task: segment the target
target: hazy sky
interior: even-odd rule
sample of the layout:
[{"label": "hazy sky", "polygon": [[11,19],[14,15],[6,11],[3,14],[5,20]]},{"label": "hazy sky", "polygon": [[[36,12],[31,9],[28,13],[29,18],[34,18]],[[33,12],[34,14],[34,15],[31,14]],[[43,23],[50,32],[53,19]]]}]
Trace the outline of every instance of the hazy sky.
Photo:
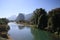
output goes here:
[{"label": "hazy sky", "polygon": [[36,8],[43,8],[47,10],[45,11],[48,11],[54,8],[59,7],[60,7],[60,0],[0,0],[0,17],[8,17],[14,15],[18,15],[20,13],[28,14],[33,12]]}]

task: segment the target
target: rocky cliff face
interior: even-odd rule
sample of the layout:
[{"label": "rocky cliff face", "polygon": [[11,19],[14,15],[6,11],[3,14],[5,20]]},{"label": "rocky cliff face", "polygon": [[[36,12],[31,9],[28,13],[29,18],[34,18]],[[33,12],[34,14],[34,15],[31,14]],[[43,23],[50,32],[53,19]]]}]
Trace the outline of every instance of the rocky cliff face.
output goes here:
[{"label": "rocky cliff face", "polygon": [[21,21],[25,20],[25,18],[24,14],[21,13],[17,16],[16,21]]}]

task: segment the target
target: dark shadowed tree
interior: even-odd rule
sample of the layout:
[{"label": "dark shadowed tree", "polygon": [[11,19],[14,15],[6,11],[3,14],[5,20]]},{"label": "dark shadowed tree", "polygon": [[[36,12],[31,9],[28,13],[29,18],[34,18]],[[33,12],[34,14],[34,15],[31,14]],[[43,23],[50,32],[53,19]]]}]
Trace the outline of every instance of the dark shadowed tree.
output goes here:
[{"label": "dark shadowed tree", "polygon": [[[9,25],[7,25],[9,21],[8,19],[4,18],[0,18],[0,36],[4,38],[8,38],[7,34],[9,30],[10,27],[7,26]],[[5,34],[2,34],[3,33]]]},{"label": "dark shadowed tree", "polygon": [[32,22],[36,25],[38,25],[38,28],[41,28],[46,27],[47,23],[47,13],[44,9],[40,8],[38,9],[37,9],[32,13],[34,14],[32,18]]},{"label": "dark shadowed tree", "polygon": [[60,29],[60,8],[54,8],[56,9],[51,9],[53,10],[49,11],[49,16],[48,25],[49,29],[53,32],[58,32],[59,35]]},{"label": "dark shadowed tree", "polygon": [[47,15],[42,14],[39,18],[38,23],[38,28],[43,29],[46,27],[47,27],[47,23],[48,19]]},{"label": "dark shadowed tree", "polygon": [[47,27],[47,20],[48,22],[47,12],[43,9],[41,7],[40,11],[41,9],[40,15],[38,19],[38,28],[43,29],[46,27]]}]

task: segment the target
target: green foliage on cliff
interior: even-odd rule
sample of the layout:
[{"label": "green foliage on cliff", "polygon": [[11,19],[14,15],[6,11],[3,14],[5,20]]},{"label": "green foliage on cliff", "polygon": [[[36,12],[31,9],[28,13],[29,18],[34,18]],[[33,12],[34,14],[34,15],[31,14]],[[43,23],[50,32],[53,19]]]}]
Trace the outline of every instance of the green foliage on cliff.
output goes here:
[{"label": "green foliage on cliff", "polygon": [[8,19],[4,18],[0,18],[0,24],[6,24],[10,21]]},{"label": "green foliage on cliff", "polygon": [[[48,15],[47,13],[44,9],[40,8],[38,9],[37,9],[32,13],[34,14],[31,19],[31,21],[35,26],[36,24],[38,28],[43,29],[50,30],[48,31],[54,32],[60,32],[60,8],[56,8],[51,10],[51,11],[48,12]],[[59,34],[60,33],[58,33],[58,34]]]},{"label": "green foliage on cliff", "polygon": [[37,9],[32,13],[34,14],[31,20],[33,23],[34,24],[39,26],[36,27],[40,28],[43,28],[47,26],[47,13],[44,9],[40,8],[38,9]]},{"label": "green foliage on cliff", "polygon": [[48,27],[54,32],[59,31],[60,29],[60,8],[54,8],[56,9],[52,9],[51,12],[50,10],[48,15],[49,15],[48,23]]}]

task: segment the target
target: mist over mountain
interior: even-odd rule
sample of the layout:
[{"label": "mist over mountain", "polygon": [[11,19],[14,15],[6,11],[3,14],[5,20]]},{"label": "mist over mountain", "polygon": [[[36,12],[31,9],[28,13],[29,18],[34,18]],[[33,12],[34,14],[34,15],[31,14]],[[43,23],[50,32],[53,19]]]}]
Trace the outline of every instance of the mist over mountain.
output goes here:
[{"label": "mist over mountain", "polygon": [[21,13],[20,12],[18,16],[14,15],[13,15],[6,19],[10,20],[14,20],[13,21],[15,20],[17,21],[21,20],[30,21],[31,17],[32,17],[33,13],[27,14],[25,15]]},{"label": "mist over mountain", "polygon": [[31,17],[32,17],[33,13],[25,15],[25,19],[26,21],[30,21]]},{"label": "mist over mountain", "polygon": [[11,20],[16,20],[17,15],[16,17],[16,15],[13,15],[8,18],[6,19]]},{"label": "mist over mountain", "polygon": [[21,13],[18,13],[20,14],[16,17],[16,21],[22,20],[29,21],[30,21],[31,17],[32,17],[33,13],[27,14],[25,15]]}]

